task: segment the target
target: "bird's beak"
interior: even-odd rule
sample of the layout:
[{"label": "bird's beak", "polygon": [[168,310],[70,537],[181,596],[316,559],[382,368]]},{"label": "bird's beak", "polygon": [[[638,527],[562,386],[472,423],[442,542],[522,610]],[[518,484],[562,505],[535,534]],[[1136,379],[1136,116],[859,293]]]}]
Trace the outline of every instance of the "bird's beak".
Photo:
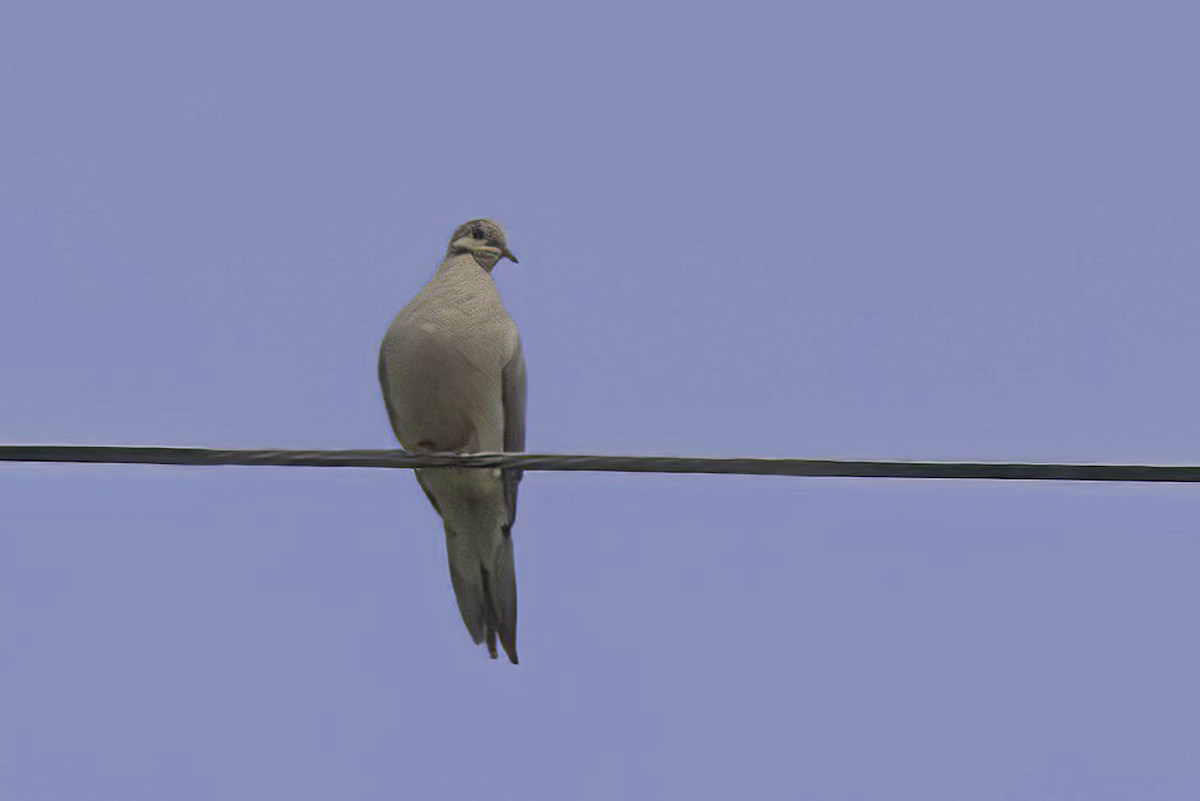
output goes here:
[{"label": "bird's beak", "polygon": [[518,259],[506,248],[504,248],[501,253],[502,257],[507,258],[514,263],[519,263]]}]

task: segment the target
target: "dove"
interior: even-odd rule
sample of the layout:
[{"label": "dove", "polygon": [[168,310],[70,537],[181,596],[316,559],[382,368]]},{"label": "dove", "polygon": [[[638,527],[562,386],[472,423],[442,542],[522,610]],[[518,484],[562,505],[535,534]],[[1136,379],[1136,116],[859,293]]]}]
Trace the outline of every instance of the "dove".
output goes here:
[{"label": "dove", "polygon": [[[405,450],[465,453],[525,450],[526,372],[518,330],[502,304],[491,272],[503,257],[517,263],[499,223],[478,218],[460,225],[453,233],[444,258],[429,282],[397,315],[384,336],[379,355],[379,377],[387,413],[395,435]],[[517,603],[512,534],[521,471],[508,469],[427,468],[414,470],[418,482],[443,523],[451,581],[463,622],[475,644],[486,641],[490,657],[497,658],[496,638],[513,664],[518,664],[516,641]]]}]

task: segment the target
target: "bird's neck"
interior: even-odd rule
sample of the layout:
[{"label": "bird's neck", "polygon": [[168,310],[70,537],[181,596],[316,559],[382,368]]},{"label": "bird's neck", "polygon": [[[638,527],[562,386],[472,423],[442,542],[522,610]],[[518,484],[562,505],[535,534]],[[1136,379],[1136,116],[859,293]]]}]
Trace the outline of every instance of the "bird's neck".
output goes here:
[{"label": "bird's neck", "polygon": [[463,257],[475,263],[486,272],[490,273],[501,257],[494,247],[477,247],[452,244],[447,253],[447,260],[457,257]]},{"label": "bird's neck", "polygon": [[494,262],[488,263],[469,252],[461,251],[448,254],[438,268],[437,273],[450,275],[473,274],[483,273],[490,275]]}]

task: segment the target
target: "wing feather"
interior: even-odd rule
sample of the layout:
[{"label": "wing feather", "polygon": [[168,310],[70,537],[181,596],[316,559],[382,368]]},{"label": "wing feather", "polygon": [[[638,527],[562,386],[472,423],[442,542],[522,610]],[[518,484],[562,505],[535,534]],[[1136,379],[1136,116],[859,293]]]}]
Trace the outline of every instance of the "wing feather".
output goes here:
[{"label": "wing feather", "polygon": [[[518,336],[513,356],[502,370],[502,401],[504,413],[504,451],[509,452],[521,452],[525,450],[526,386],[526,370],[520,340]],[[508,529],[515,521],[517,505],[517,490],[523,471],[515,469],[505,469],[503,473],[506,503],[508,514]]]}]

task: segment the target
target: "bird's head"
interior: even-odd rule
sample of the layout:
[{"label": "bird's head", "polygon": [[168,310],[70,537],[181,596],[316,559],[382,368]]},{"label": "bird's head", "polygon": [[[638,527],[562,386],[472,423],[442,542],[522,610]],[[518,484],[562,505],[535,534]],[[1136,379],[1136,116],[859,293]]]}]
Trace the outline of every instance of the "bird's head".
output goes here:
[{"label": "bird's head", "polygon": [[507,258],[518,264],[517,258],[507,249],[505,233],[498,223],[487,219],[476,219],[460,225],[453,234],[447,249],[447,256],[463,253],[470,253],[481,267],[490,272],[501,258]]}]

